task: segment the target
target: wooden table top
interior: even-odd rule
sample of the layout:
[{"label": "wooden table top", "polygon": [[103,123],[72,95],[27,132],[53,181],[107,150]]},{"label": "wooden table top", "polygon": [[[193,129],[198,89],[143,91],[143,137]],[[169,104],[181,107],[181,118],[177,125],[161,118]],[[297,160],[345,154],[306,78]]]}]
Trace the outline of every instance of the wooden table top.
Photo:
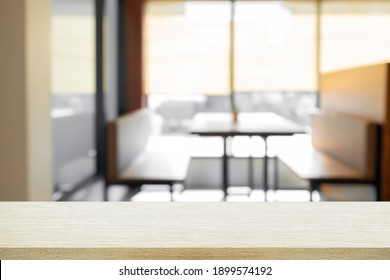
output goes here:
[{"label": "wooden table top", "polygon": [[305,132],[303,127],[283,117],[271,112],[263,112],[259,113],[239,113],[237,123],[233,123],[231,113],[199,113],[195,115],[191,123],[190,132],[194,134],[209,136],[230,136],[241,135],[258,136],[281,135],[291,135],[297,133],[303,133]]},{"label": "wooden table top", "polygon": [[313,203],[241,203],[237,202],[219,203],[161,203],[97,202],[0,202],[0,259],[390,259],[390,203],[337,203],[333,202]]}]

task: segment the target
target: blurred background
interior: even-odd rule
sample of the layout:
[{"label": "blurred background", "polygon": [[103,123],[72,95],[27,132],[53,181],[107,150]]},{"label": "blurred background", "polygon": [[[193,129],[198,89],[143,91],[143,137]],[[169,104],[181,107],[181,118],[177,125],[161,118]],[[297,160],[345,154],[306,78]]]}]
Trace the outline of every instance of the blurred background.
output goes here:
[{"label": "blurred background", "polygon": [[[106,0],[34,0],[34,6],[26,0],[4,0],[0,6],[0,33],[3,45],[0,49],[0,120],[2,135],[0,142],[0,200],[102,200],[107,168],[106,125],[120,116],[145,106],[152,112],[151,135],[147,144],[151,150],[171,148],[191,154],[191,161],[185,182],[175,186],[176,201],[220,201],[222,143],[219,137],[201,137],[190,134],[190,126],[195,115],[204,112],[231,112],[232,98],[238,112],[273,112],[304,127],[309,136],[311,131],[310,114],[321,106],[321,74],[385,63],[390,60],[390,1],[319,1],[311,0],[289,1],[262,1]],[[239,136],[232,139],[232,167],[228,177],[233,186],[229,200],[250,201],[264,201],[262,182],[264,174],[260,173],[264,155],[264,140],[259,137]],[[140,184],[132,189],[118,183],[110,187],[109,200],[156,201],[169,201],[169,190],[152,184]],[[280,184],[287,188],[270,194],[270,200],[309,201],[308,182],[300,178],[285,166],[280,165]],[[328,187],[314,196],[316,200],[377,200],[374,186],[368,185]],[[275,155],[280,146],[287,145],[277,137],[268,139],[270,161],[278,161]],[[254,171],[254,190],[248,190],[248,171],[252,167]],[[270,184],[274,186],[273,167],[270,167]],[[251,167],[245,157],[256,158]]]}]

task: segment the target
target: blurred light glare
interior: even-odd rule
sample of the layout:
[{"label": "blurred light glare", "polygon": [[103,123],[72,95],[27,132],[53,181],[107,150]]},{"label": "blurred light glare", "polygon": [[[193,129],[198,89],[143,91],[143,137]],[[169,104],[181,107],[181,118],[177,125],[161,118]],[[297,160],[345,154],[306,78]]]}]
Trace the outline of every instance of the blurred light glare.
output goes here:
[{"label": "blurred light glare", "polygon": [[226,2],[226,4],[222,5],[218,2],[208,2],[204,3],[200,2],[185,2],[185,17],[191,20],[206,24],[227,24],[230,20],[230,3]]},{"label": "blurred light glare", "polygon": [[[282,3],[277,3],[245,2],[237,6],[237,13],[235,19],[237,22],[244,23],[249,23],[258,22],[258,33],[262,33],[264,35],[263,40],[269,42],[270,46],[280,48],[283,46],[286,35],[292,28],[293,20],[291,11],[285,7]],[[253,30],[249,31],[253,33]]]}]

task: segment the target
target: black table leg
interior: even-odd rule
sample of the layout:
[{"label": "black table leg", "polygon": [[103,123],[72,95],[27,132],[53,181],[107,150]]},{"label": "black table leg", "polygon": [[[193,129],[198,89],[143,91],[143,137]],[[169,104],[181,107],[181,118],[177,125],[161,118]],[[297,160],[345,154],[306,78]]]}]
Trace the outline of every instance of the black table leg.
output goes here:
[{"label": "black table leg", "polygon": [[274,186],[273,190],[276,192],[279,188],[279,175],[278,168],[279,164],[278,163],[278,159],[276,155],[275,156],[273,160],[274,160],[274,171],[273,169],[274,177]]},{"label": "black table leg", "polygon": [[103,196],[103,200],[106,201],[108,201],[108,193],[109,183],[108,185],[106,181],[104,184]]},{"label": "black table leg", "polygon": [[[249,197],[254,188],[253,169],[253,158],[252,154],[250,154],[248,160],[248,183],[250,188]],[[252,139],[252,137],[249,138]]]},{"label": "black table leg", "polygon": [[313,192],[316,188],[316,183],[314,181],[310,180],[309,184],[310,200],[312,203],[313,201]]},{"label": "black table leg", "polygon": [[265,201],[267,201],[268,182],[268,158],[267,151],[268,153],[267,140],[267,136],[265,136],[263,137],[265,146],[264,151],[264,158],[263,175],[263,181],[264,189]]},{"label": "black table leg", "polygon": [[223,137],[224,150],[223,154],[222,163],[222,185],[224,194],[223,199],[223,201],[226,201],[227,196],[228,182],[228,164],[227,145],[227,137]]},{"label": "black table leg", "polygon": [[171,202],[175,201],[174,200],[174,196],[173,198],[174,192],[173,187],[173,183],[169,185],[170,199]]}]

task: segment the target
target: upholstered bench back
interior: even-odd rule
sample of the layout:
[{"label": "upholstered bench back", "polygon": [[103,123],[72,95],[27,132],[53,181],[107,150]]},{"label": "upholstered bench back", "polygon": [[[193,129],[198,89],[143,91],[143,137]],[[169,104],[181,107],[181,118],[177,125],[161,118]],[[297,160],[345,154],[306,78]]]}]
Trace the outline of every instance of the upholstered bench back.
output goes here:
[{"label": "upholstered bench back", "polygon": [[375,154],[377,142],[377,126],[366,120],[354,118],[345,115],[325,113],[317,113],[312,115],[312,143],[315,148],[330,155],[358,171],[367,174],[373,175],[375,167]]},{"label": "upholstered bench back", "polygon": [[117,177],[117,175],[124,171],[131,163],[146,147],[150,135],[151,127],[151,114],[145,109],[139,110],[123,116],[110,123],[108,126],[108,177],[114,181]]}]

